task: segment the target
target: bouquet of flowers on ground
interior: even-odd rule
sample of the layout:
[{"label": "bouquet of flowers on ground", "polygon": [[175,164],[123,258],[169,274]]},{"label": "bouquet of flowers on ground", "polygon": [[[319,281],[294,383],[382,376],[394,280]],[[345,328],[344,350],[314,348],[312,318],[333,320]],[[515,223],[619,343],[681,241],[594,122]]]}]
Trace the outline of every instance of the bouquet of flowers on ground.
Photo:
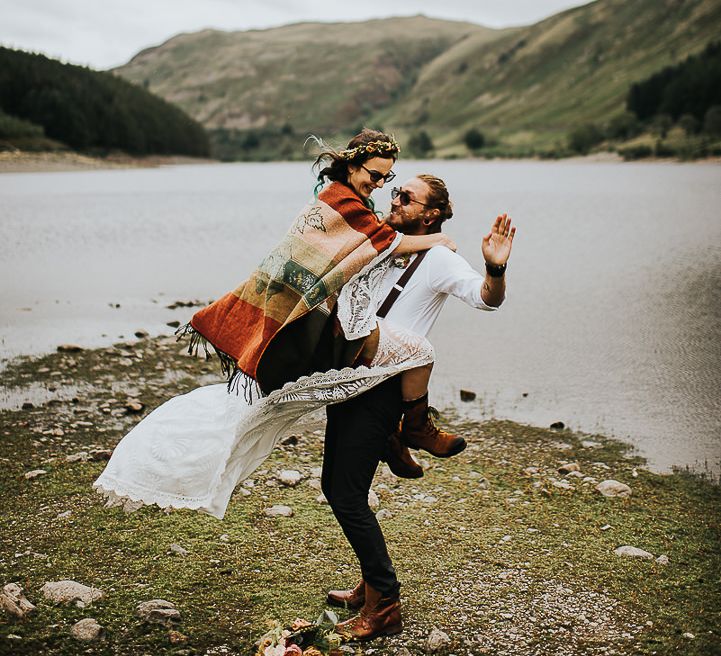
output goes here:
[{"label": "bouquet of flowers on ground", "polygon": [[340,653],[339,648],[343,640],[341,636],[335,632],[335,626],[339,620],[333,611],[326,610],[313,622],[298,618],[288,627],[283,627],[278,623],[257,641],[258,648],[254,656],[334,656]]}]

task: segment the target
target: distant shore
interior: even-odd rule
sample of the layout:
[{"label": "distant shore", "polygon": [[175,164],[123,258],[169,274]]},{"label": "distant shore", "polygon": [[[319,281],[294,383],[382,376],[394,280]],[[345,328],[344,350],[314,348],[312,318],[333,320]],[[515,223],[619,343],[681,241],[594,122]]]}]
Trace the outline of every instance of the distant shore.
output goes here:
[{"label": "distant shore", "polygon": [[[181,156],[161,155],[138,157],[120,153],[102,157],[95,157],[70,151],[39,152],[13,151],[0,152],[0,174],[6,173],[54,172],[111,169],[150,168],[173,165],[219,164],[219,160]],[[564,161],[622,163],[626,161],[615,152],[600,152],[582,156],[563,158]],[[635,161],[680,163],[683,161],[673,158],[647,158]],[[721,163],[721,157],[712,157],[693,161],[690,163]],[[560,161],[540,158],[517,158],[522,160],[535,161]],[[494,158],[501,162],[513,158]],[[481,158],[474,158],[474,161],[481,161]]]},{"label": "distant shore", "polygon": [[170,165],[216,163],[216,160],[184,156],[166,155],[160,155],[137,157],[121,153],[113,154],[106,157],[95,157],[70,151],[35,152],[21,151],[6,151],[0,153],[0,173],[45,172],[51,172],[106,169],[151,168]]}]

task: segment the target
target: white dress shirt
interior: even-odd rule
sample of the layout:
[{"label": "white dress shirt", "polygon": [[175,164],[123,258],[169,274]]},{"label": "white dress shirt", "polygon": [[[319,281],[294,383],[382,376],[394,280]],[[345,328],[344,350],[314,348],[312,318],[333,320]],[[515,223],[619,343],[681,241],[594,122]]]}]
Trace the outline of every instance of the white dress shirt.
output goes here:
[{"label": "white dress shirt", "polygon": [[[449,294],[460,299],[472,307],[492,312],[498,308],[487,305],[481,298],[481,289],[485,276],[474,270],[464,258],[444,246],[436,246],[429,250],[393,305],[387,315],[388,320],[419,335],[426,336],[436,321]],[[377,302],[379,308],[405,270],[392,265],[383,277]],[[414,254],[411,261],[418,255]]]}]

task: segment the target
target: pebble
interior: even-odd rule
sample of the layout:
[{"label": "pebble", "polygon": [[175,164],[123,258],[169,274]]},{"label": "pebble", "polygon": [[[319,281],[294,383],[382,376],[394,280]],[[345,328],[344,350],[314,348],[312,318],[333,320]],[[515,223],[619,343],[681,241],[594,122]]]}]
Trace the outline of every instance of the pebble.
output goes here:
[{"label": "pebble", "polygon": [[378,511],[375,516],[378,521],[382,521],[386,519],[388,519],[392,517],[392,512],[385,508]]},{"label": "pebble", "polygon": [[433,628],[427,638],[425,646],[426,652],[431,653],[439,652],[451,643],[450,636],[437,628]]},{"label": "pebble", "polygon": [[668,556],[664,554],[663,554],[656,558],[655,562],[661,565],[668,565],[670,561],[669,560]]},{"label": "pebble", "polygon": [[368,504],[371,509],[374,510],[378,509],[380,505],[380,500],[376,492],[371,489],[368,494]]},{"label": "pebble", "polygon": [[550,428],[553,429],[557,430],[561,430],[565,428],[565,423],[561,421],[557,421],[550,424]]},{"label": "pebble", "polygon": [[71,603],[75,601],[80,601],[86,604],[102,599],[105,593],[99,589],[87,586],[72,580],[62,580],[55,582],[46,582],[41,589],[41,591],[47,599],[56,603]]},{"label": "pebble", "polygon": [[18,618],[22,619],[28,614],[33,612],[36,608],[32,603],[27,600],[23,593],[23,589],[16,583],[10,583],[5,585],[0,593],[0,608],[9,614],[13,615]]},{"label": "pebble", "polygon": [[24,474],[24,476],[27,480],[31,480],[43,475],[47,474],[47,471],[42,469],[36,469],[38,470],[33,470]]},{"label": "pebble", "polygon": [[302,475],[299,471],[295,470],[282,470],[278,476],[278,480],[283,484],[289,487],[295,487],[302,479]]},{"label": "pebble", "polygon": [[169,548],[171,552],[172,552],[181,556],[187,556],[189,552],[184,548],[180,545],[176,543],[172,543]]},{"label": "pebble", "polygon": [[653,560],[654,558],[653,554],[639,548],[628,545],[624,545],[619,547],[614,550],[614,554],[620,556]]},{"label": "pebble", "polygon": [[62,344],[57,347],[57,352],[72,353],[83,351],[83,349],[81,346],[74,344]]},{"label": "pebble", "polygon": [[181,617],[180,613],[171,602],[163,599],[155,599],[144,602],[141,602],[136,608],[136,615],[142,620],[149,623],[154,623],[168,626],[176,622],[180,621]]},{"label": "pebble", "polygon": [[564,480],[554,480],[553,479],[552,484],[554,487],[566,490],[574,490],[575,488],[568,481]]},{"label": "pebble", "polygon": [[683,637],[687,639],[695,639],[695,635],[693,633],[687,632],[685,633],[683,633],[682,636]]},{"label": "pebble", "polygon": [[89,642],[98,639],[101,635],[103,631],[103,627],[97,623],[96,619],[90,618],[84,618],[74,624],[71,630],[71,634],[78,640]]},{"label": "pebble", "polygon": [[321,493],[316,497],[316,501],[321,504],[326,504],[328,503],[327,499],[323,493]]},{"label": "pebble", "polygon": [[580,472],[580,465],[576,462],[566,463],[561,465],[557,470],[559,473],[564,475],[573,472]]},{"label": "pebble", "polygon": [[608,479],[601,482],[594,488],[605,497],[616,497],[625,498],[630,496],[632,492],[630,486],[612,479]]},{"label": "pebble", "polygon": [[133,414],[142,412],[144,408],[144,404],[137,399],[129,399],[124,406],[127,413],[131,413]]},{"label": "pebble", "polygon": [[476,399],[476,393],[470,390],[460,389],[460,398],[462,402],[468,402],[472,401]]},{"label": "pebble", "polygon": [[289,506],[283,505],[274,505],[264,510],[266,515],[272,517],[280,516],[285,517],[290,517],[294,515],[293,510]]}]

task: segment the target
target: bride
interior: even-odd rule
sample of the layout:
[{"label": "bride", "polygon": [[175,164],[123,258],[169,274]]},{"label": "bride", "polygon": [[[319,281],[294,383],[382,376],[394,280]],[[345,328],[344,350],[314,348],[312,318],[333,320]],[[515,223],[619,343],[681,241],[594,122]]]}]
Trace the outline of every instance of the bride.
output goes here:
[{"label": "bride", "polygon": [[[108,505],[124,505],[128,510],[143,505],[197,509],[222,519],[236,484],[249,476],[302,417],[330,403],[345,401],[400,373],[403,398],[417,398],[425,394],[434,356],[428,340],[374,317],[379,283],[393,256],[420,251],[440,244],[456,250],[452,241],[443,234],[405,237],[377,219],[370,194],[395,176],[391,170],[400,149],[393,138],[385,133],[364,129],[340,153],[326,147],[315,162],[330,162],[319,174],[315,201],[304,208],[280,243],[241,286],[195,314],[182,333],[191,335],[189,351],[211,344],[229,378],[229,383],[206,386],[170,399],[137,424],[118,444],[107,466],[93,486],[108,498]],[[331,183],[318,193],[326,179]]]}]

